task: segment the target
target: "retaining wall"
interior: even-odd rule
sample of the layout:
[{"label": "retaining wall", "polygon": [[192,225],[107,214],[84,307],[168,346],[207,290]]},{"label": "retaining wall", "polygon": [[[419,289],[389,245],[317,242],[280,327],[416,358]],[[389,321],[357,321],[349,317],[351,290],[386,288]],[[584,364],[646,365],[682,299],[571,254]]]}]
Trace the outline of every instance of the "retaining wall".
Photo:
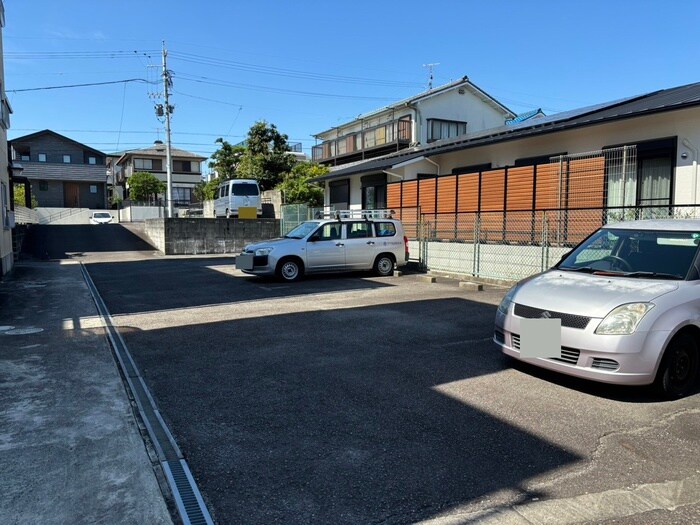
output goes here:
[{"label": "retaining wall", "polygon": [[157,249],[166,255],[224,254],[229,253],[240,253],[246,244],[279,237],[280,221],[275,219],[192,219],[176,218],[170,219],[145,219],[145,232]]}]

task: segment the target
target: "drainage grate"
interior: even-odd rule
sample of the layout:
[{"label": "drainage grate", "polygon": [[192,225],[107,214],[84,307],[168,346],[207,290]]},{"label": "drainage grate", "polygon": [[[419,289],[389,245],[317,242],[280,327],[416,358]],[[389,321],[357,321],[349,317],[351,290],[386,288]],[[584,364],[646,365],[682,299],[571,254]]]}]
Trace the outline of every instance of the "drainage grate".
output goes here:
[{"label": "drainage grate", "polygon": [[213,524],[212,520],[181,452],[160,414],[154,401],[124,341],[112,322],[111,316],[97,290],[85,266],[81,262],[81,270],[107,333],[107,337],[134,399],[167,478],[182,520],[185,525]]},{"label": "drainage grate", "polygon": [[178,508],[185,524],[198,525],[208,525],[213,523],[207,512],[203,501],[189,470],[189,469],[184,459],[176,462],[165,462],[163,466],[171,486],[177,487],[177,491],[174,491]]}]

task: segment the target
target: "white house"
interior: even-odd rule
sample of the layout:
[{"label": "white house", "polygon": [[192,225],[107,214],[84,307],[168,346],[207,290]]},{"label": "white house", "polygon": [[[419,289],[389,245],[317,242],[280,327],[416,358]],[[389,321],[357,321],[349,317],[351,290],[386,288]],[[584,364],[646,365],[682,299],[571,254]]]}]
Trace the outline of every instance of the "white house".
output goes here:
[{"label": "white house", "polygon": [[[517,118],[513,112],[472,83],[466,76],[457,81],[435,88],[358,117],[354,120],[314,135],[321,143],[312,148],[312,160],[330,166],[332,170],[339,169],[371,159],[398,152],[421,145],[428,145],[437,141],[465,136],[469,133],[504,125],[505,121]],[[358,201],[363,208],[382,208],[386,206],[386,173],[378,172],[369,177],[357,179],[329,178],[329,202],[338,208],[345,207]]]}]

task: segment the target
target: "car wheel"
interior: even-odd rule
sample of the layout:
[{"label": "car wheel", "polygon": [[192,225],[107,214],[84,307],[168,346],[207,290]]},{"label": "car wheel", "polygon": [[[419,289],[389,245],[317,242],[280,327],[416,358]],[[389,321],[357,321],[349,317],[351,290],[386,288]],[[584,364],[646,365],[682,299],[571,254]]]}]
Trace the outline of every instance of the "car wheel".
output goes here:
[{"label": "car wheel", "polygon": [[379,276],[383,277],[392,275],[394,267],[394,261],[392,257],[388,255],[384,254],[378,256],[374,264],[374,273]]},{"label": "car wheel", "polygon": [[291,282],[299,280],[303,273],[303,265],[298,259],[283,259],[278,265],[277,270],[277,274],[283,281]]},{"label": "car wheel", "polygon": [[665,352],[657,376],[657,382],[663,396],[668,399],[675,399],[683,397],[691,393],[695,386],[698,376],[699,363],[698,342],[690,333],[681,333],[672,339]]}]

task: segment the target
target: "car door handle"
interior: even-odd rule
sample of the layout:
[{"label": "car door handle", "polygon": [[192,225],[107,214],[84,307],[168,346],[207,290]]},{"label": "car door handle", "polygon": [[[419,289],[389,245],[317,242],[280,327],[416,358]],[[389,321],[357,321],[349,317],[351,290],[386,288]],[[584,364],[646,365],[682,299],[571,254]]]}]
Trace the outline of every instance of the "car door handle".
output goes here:
[{"label": "car door handle", "polygon": [[369,245],[373,245],[376,243],[373,241],[367,241],[366,245],[367,244]]},{"label": "car door handle", "polygon": [[339,243],[341,242],[335,244],[337,245],[335,246],[339,247],[343,247],[344,245],[344,243]]}]

